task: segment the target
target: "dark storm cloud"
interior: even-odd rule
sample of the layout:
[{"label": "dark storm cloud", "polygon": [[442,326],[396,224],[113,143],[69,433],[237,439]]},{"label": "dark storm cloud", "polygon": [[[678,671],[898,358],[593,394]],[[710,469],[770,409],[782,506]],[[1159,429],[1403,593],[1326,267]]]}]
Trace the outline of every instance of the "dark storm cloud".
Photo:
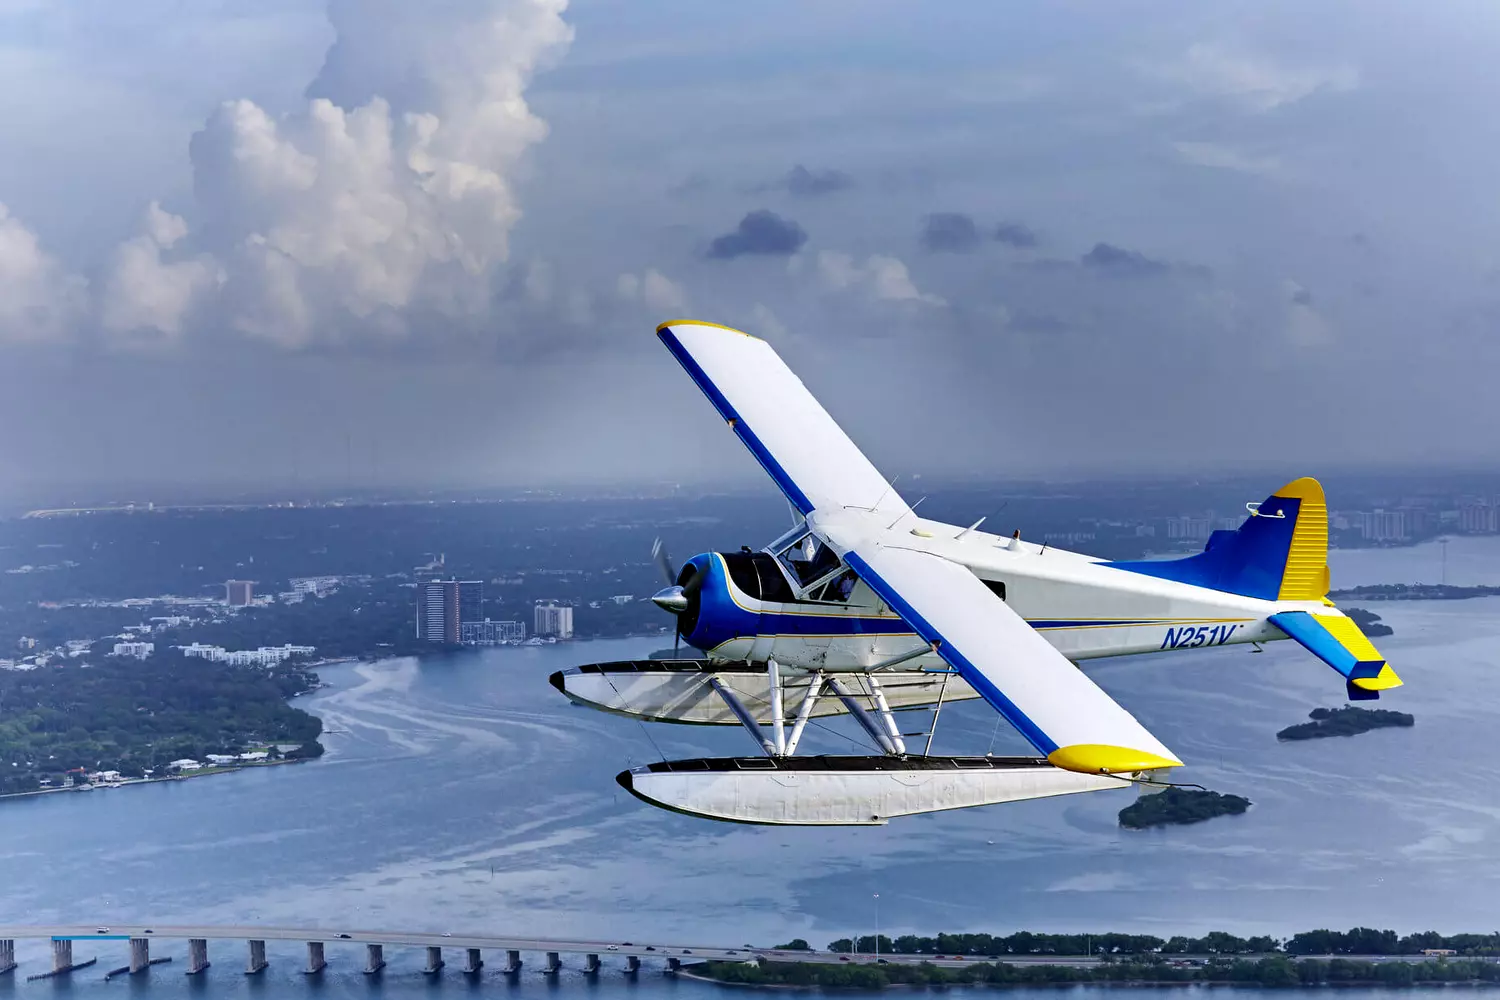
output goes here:
[{"label": "dark storm cloud", "polygon": [[920,239],[923,247],[932,252],[969,253],[978,248],[980,241],[979,230],[972,217],[961,213],[934,213],[926,217]]},{"label": "dark storm cloud", "polygon": [[1125,249],[1108,243],[1099,242],[1079,259],[1084,267],[1098,272],[1128,277],[1143,277],[1164,274],[1170,269],[1169,264],[1149,258],[1138,252]]},{"label": "dark storm cloud", "polygon": [[1296,305],[1309,306],[1313,306],[1313,295],[1305,288],[1297,286],[1290,292],[1290,302]]},{"label": "dark storm cloud", "polygon": [[1003,244],[1022,249],[1036,247],[1038,240],[1036,234],[1024,224],[1012,222],[1001,222],[993,233],[993,239]]},{"label": "dark storm cloud", "polygon": [[734,231],[716,237],[710,244],[706,256],[713,259],[732,259],[747,255],[789,256],[801,248],[808,238],[807,233],[795,221],[784,218],[768,210],[763,209],[750,212],[742,219]]},{"label": "dark storm cloud", "polygon": [[853,178],[846,173],[835,169],[811,170],[798,163],[779,184],[792,196],[810,198],[828,195],[851,188],[854,183]]}]

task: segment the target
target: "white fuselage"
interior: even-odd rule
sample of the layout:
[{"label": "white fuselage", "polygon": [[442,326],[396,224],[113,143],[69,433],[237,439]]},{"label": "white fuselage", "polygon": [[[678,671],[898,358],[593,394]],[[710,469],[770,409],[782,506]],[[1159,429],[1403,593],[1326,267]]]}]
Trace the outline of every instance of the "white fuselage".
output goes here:
[{"label": "white fuselage", "polygon": [[[1284,639],[1287,635],[1266,619],[1273,613],[1299,609],[1338,614],[1322,602],[1265,601],[1133,572],[1082,554],[934,522],[910,519],[910,545],[967,566],[1006,601],[1059,651],[1072,660]],[[740,622],[757,624],[715,642],[705,650],[714,661],[763,663],[772,658],[782,666],[809,669],[861,671],[922,646],[921,639],[862,582],[856,584],[845,603],[759,601],[734,584],[720,562],[719,575]],[[944,666],[939,656],[930,653],[904,664],[902,669]]]}]

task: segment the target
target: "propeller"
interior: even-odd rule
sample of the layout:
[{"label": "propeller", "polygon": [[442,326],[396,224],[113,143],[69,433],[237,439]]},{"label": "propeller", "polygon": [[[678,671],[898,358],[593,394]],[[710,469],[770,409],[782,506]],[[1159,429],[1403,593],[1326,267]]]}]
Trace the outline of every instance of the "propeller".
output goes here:
[{"label": "propeller", "polygon": [[676,622],[674,629],[674,659],[679,649],[682,636],[681,617],[689,608],[692,600],[700,590],[707,576],[706,567],[694,567],[692,575],[685,581],[679,584],[679,572],[674,566],[660,537],[653,540],[652,557],[667,584],[665,588],[653,595],[651,599],[657,606],[674,615]]}]

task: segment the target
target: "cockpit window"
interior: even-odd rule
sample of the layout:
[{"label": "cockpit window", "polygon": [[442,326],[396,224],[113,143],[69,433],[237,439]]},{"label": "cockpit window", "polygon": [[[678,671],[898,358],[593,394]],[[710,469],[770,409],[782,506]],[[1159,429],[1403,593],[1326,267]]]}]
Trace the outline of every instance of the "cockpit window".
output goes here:
[{"label": "cockpit window", "polygon": [[841,564],[838,556],[815,536],[810,533],[805,533],[775,552],[777,558],[790,574],[799,587],[806,587],[820,580],[838,568]]}]

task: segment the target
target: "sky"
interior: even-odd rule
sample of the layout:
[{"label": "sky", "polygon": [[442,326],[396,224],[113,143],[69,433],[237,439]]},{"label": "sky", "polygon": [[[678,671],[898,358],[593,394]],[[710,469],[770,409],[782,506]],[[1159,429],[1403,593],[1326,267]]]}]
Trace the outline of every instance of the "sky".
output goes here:
[{"label": "sky", "polygon": [[1500,365],[1499,87],[1500,9],[1487,2],[968,3],[645,0],[140,0],[0,1],[0,489],[64,494],[90,483],[159,494],[181,487],[377,486],[402,488],[655,482],[748,485],[761,474],[652,334],[657,323],[689,315],[765,336],[888,475],[1013,476],[1265,470],[1272,480],[1355,466],[1494,466],[1492,382]]}]

